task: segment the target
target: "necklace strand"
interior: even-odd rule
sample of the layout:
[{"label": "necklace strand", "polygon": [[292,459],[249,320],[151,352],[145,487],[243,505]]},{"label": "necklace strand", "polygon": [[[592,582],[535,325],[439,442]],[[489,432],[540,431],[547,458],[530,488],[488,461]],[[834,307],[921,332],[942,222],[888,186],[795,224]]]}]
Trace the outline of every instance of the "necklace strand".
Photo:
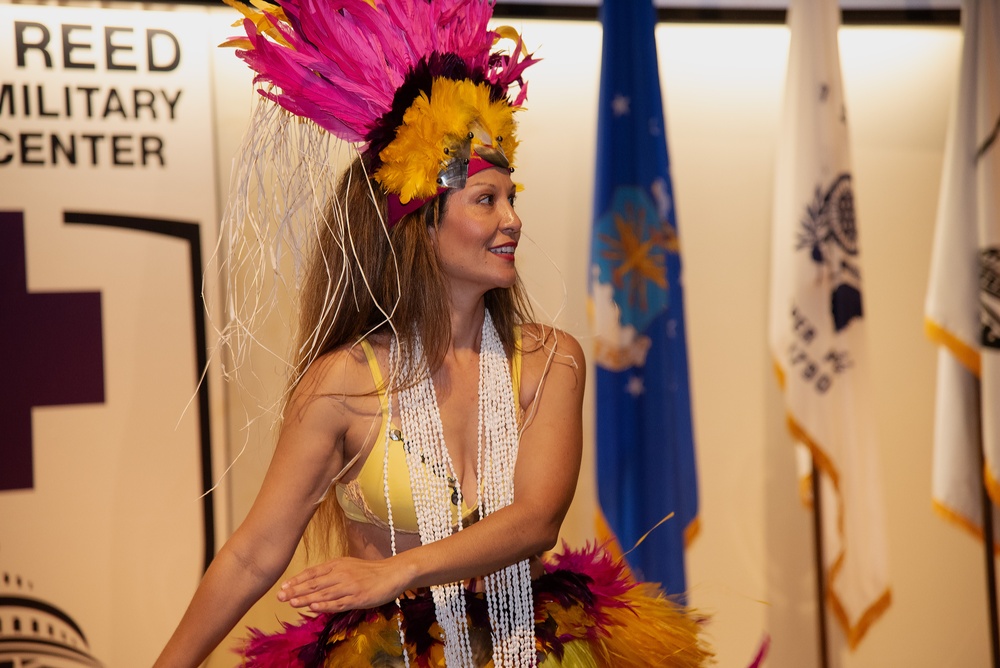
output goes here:
[{"label": "necklace strand", "polygon": [[[387,512],[387,522],[389,526],[391,553],[394,557],[397,553],[396,538],[389,487],[389,444],[396,439],[391,439],[392,425],[392,405],[391,394],[387,389],[385,393],[386,401],[386,423],[384,436],[385,444],[383,459],[383,491],[385,499]],[[396,617],[404,668],[410,668],[409,654],[406,647],[405,636],[402,626],[402,608],[400,598],[395,601],[399,613]],[[398,353],[394,339],[389,352],[389,367],[390,371],[394,368]]]},{"label": "necklace strand", "polygon": [[[401,427],[404,435],[404,448],[421,543],[428,544],[462,530],[462,487],[445,443],[436,393],[431,375],[426,366],[422,344],[418,338],[408,359],[400,363],[400,378],[420,378],[417,382],[398,391]],[[484,319],[479,359],[477,453],[476,475],[480,515],[485,517],[513,502],[513,477],[518,445],[516,406],[508,360],[488,310]],[[490,621],[493,646],[493,663],[496,668],[534,668],[536,660],[529,560],[523,560],[483,577]],[[443,632],[446,665],[453,668],[475,668],[464,598],[465,584],[460,582],[431,587],[437,620]],[[390,366],[404,356],[398,354],[398,343],[393,339],[390,346]],[[389,507],[388,462],[383,462],[384,493]],[[390,508],[389,517],[391,544],[395,555],[395,532]],[[391,442],[387,426],[386,454]],[[408,656],[404,646],[404,662],[409,666]]]}]

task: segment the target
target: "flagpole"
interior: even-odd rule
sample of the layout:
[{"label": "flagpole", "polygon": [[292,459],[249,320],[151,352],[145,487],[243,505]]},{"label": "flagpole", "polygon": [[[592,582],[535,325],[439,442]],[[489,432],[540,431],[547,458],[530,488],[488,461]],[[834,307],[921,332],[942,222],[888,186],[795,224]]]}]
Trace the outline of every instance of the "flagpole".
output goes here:
[{"label": "flagpole", "polygon": [[[1000,668],[1000,618],[997,601],[993,522],[993,505],[984,481],[980,487],[982,500],[982,519],[984,552],[985,558],[990,627],[992,664],[994,668]],[[980,470],[984,470],[984,459],[983,454],[980,449]]]},{"label": "flagpole", "polygon": [[[813,459],[811,474],[815,558],[818,614],[820,663],[820,668],[829,668],[826,608],[826,593],[823,558],[822,516],[820,486],[820,472]],[[994,668],[998,668],[995,664]]]}]

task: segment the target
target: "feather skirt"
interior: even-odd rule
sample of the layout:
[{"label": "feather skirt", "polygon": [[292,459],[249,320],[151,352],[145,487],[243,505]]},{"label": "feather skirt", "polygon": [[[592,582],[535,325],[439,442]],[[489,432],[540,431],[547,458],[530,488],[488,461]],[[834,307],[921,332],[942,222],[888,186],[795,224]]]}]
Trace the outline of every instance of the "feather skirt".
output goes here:
[{"label": "feather skirt", "polygon": [[[655,584],[632,581],[626,568],[600,548],[588,547],[578,551],[566,550],[546,559],[544,574],[532,582],[536,646],[540,668],[645,668],[651,666],[689,668],[706,665],[713,655],[699,636],[704,620],[667,598]],[[397,607],[395,601],[377,608],[303,617],[276,634],[265,634],[253,628],[240,653],[247,668],[396,668],[404,665],[399,629],[401,620],[410,665],[421,668],[443,668],[445,664],[441,629],[435,621],[433,600],[428,589],[406,593]],[[478,668],[493,668],[489,618],[484,594],[466,590],[466,606],[474,658]]]}]

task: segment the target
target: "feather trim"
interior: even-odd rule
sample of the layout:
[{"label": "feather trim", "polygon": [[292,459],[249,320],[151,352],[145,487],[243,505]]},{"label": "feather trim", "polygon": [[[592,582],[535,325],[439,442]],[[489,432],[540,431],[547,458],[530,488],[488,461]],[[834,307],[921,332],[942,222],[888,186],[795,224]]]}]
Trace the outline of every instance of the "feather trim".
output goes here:
[{"label": "feather trim", "polygon": [[[579,551],[565,550],[546,561],[546,572],[532,584],[535,613],[536,648],[544,660],[541,665],[554,668],[645,668],[652,665],[674,668],[696,668],[707,664],[713,655],[699,638],[705,619],[669,600],[655,584],[633,582],[624,566],[603,550],[590,545]],[[242,654],[252,660],[247,666],[323,667],[399,666],[403,658],[397,628],[399,610],[394,603],[376,609],[303,618],[302,627],[286,625],[280,639],[254,632]],[[435,621],[433,600],[428,590],[419,590],[401,598],[402,624],[411,665],[426,668],[445,667],[441,629]],[[484,594],[466,590],[470,634],[477,668],[492,668],[488,612]],[[299,645],[304,639],[313,643],[311,649]]]}]

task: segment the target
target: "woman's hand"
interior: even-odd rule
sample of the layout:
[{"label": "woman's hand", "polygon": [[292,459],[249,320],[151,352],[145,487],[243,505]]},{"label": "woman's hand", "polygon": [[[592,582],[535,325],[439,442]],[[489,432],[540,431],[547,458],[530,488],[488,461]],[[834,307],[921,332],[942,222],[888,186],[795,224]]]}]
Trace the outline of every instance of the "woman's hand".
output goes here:
[{"label": "woman's hand", "polygon": [[403,569],[391,559],[370,560],[347,557],[343,557],[307,569],[282,584],[277,598],[297,608],[307,607],[313,612],[335,612],[376,607],[395,599],[408,588]]}]

